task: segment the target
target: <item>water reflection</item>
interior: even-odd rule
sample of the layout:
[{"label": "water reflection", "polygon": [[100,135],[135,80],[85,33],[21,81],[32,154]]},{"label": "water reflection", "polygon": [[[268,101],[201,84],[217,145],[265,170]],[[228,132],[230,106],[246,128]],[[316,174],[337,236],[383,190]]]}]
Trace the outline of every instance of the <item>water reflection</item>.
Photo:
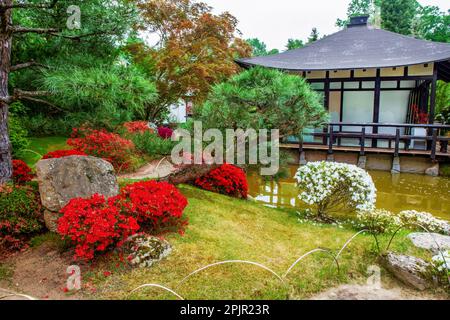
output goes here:
[{"label": "water reflection", "polygon": [[[432,213],[437,216],[450,220],[450,179],[446,178],[438,178],[420,175],[406,174],[396,175],[392,175],[388,172],[376,171],[370,172],[378,191],[377,196],[377,207],[397,212],[404,210],[411,210],[426,211]],[[297,166],[289,166],[290,178],[282,179],[278,182],[270,181],[267,182],[255,172],[250,172],[248,175],[250,195],[259,201],[271,206],[278,207],[285,207],[308,208],[297,196],[298,192],[293,177],[297,169]]]}]

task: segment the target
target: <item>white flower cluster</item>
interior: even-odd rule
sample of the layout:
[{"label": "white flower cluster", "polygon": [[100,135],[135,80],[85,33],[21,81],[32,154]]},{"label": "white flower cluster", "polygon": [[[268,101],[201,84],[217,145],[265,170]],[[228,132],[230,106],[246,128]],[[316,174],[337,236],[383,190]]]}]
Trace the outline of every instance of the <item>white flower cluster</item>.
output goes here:
[{"label": "white flower cluster", "polygon": [[388,233],[392,233],[402,226],[402,222],[400,218],[396,215],[389,211],[381,209],[370,211],[359,211],[357,214],[357,218],[353,225],[357,228],[361,230],[366,229],[373,233],[377,234]]},{"label": "white flower cluster", "polygon": [[365,171],[356,166],[342,163],[326,162],[312,162],[299,168],[295,176],[298,186],[302,191],[298,198],[310,205],[319,205],[328,201],[334,196],[343,194],[348,195],[341,201],[350,201],[344,205],[357,210],[366,211],[370,211],[375,208],[376,198],[376,188],[370,175]]},{"label": "white flower cluster", "polygon": [[138,234],[129,238],[126,243],[129,253],[128,260],[131,265],[140,267],[141,268],[147,268],[167,257],[172,251],[170,244],[166,241],[155,237],[144,234]]},{"label": "white flower cluster", "polygon": [[445,270],[450,271],[450,251],[446,251],[433,257],[432,259],[433,263],[438,267],[436,268],[440,271],[444,271]]},{"label": "white flower cluster", "polygon": [[[426,212],[420,212],[413,210],[409,210],[407,211],[403,211],[398,214],[400,218],[404,224],[416,224],[425,227],[428,231],[446,234],[450,234],[450,225],[447,221],[439,219],[435,217],[431,214]],[[420,227],[411,225],[407,227],[413,227],[418,228]]]}]

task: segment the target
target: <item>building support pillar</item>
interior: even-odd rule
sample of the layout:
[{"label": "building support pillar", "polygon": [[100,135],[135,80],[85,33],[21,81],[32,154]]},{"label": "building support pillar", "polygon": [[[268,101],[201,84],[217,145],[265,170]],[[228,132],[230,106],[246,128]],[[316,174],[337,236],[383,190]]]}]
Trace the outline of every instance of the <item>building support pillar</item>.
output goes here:
[{"label": "building support pillar", "polygon": [[306,156],[305,151],[302,151],[300,154],[300,165],[303,166],[307,164]]},{"label": "building support pillar", "polygon": [[431,84],[430,100],[429,117],[429,124],[433,124],[435,119],[435,111],[436,101],[437,81],[437,77],[438,75],[436,62],[434,65],[433,76],[433,78]]},{"label": "building support pillar", "polygon": [[358,162],[357,166],[360,168],[365,170],[366,169],[367,157],[365,156],[359,156]]},{"label": "building support pillar", "polygon": [[[380,69],[377,69],[374,94],[374,100],[373,119],[373,123],[379,123],[380,104],[381,86],[381,73]],[[378,141],[376,139],[372,139],[372,146],[373,148],[377,148]],[[376,134],[379,132],[378,127],[373,127],[373,131],[372,133]]]},{"label": "building support pillar", "polygon": [[401,173],[400,158],[399,156],[394,156],[393,160],[391,173],[394,174],[399,174]]}]

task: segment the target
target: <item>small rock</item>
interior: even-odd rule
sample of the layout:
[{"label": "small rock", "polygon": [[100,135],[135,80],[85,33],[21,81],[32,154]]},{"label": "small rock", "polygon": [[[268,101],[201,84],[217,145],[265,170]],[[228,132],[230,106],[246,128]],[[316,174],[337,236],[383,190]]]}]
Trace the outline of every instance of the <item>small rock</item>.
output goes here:
[{"label": "small rock", "polygon": [[391,272],[394,276],[406,284],[414,288],[422,291],[430,287],[431,285],[430,281],[426,277],[427,270],[430,266],[430,264],[421,259],[415,257],[397,254],[390,252],[381,257],[381,262],[387,270]]},{"label": "small rock", "polygon": [[389,290],[381,288],[374,288],[373,286],[351,285],[343,285],[336,288],[331,289],[313,297],[312,300],[324,300],[347,301],[366,301],[389,300],[402,300],[403,298],[399,290]]},{"label": "small rock", "polygon": [[450,236],[443,235],[434,233],[413,233],[408,235],[408,237],[416,247],[429,250],[435,253],[439,253],[439,248],[443,251],[450,250]]},{"label": "small rock", "polygon": [[167,257],[172,252],[172,248],[170,244],[166,241],[156,237],[143,234],[138,234],[128,238],[124,245],[125,253],[128,254],[128,259],[129,263],[133,266],[137,266],[141,268],[150,268],[156,263]]},{"label": "small rock", "polygon": [[426,175],[434,177],[438,177],[440,172],[439,163],[436,163],[435,165],[427,169],[425,172]]}]

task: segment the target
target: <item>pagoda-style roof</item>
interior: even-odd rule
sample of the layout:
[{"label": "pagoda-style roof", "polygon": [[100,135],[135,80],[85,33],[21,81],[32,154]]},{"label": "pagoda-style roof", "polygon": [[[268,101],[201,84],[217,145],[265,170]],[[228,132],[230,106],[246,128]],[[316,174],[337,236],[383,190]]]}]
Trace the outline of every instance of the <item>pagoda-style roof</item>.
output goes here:
[{"label": "pagoda-style roof", "polygon": [[237,63],[243,67],[261,66],[291,71],[314,71],[383,68],[414,65],[436,62],[444,62],[446,67],[450,61],[450,44],[421,40],[391,32],[374,28],[365,24],[351,26],[304,47],[272,55],[237,60]]}]

